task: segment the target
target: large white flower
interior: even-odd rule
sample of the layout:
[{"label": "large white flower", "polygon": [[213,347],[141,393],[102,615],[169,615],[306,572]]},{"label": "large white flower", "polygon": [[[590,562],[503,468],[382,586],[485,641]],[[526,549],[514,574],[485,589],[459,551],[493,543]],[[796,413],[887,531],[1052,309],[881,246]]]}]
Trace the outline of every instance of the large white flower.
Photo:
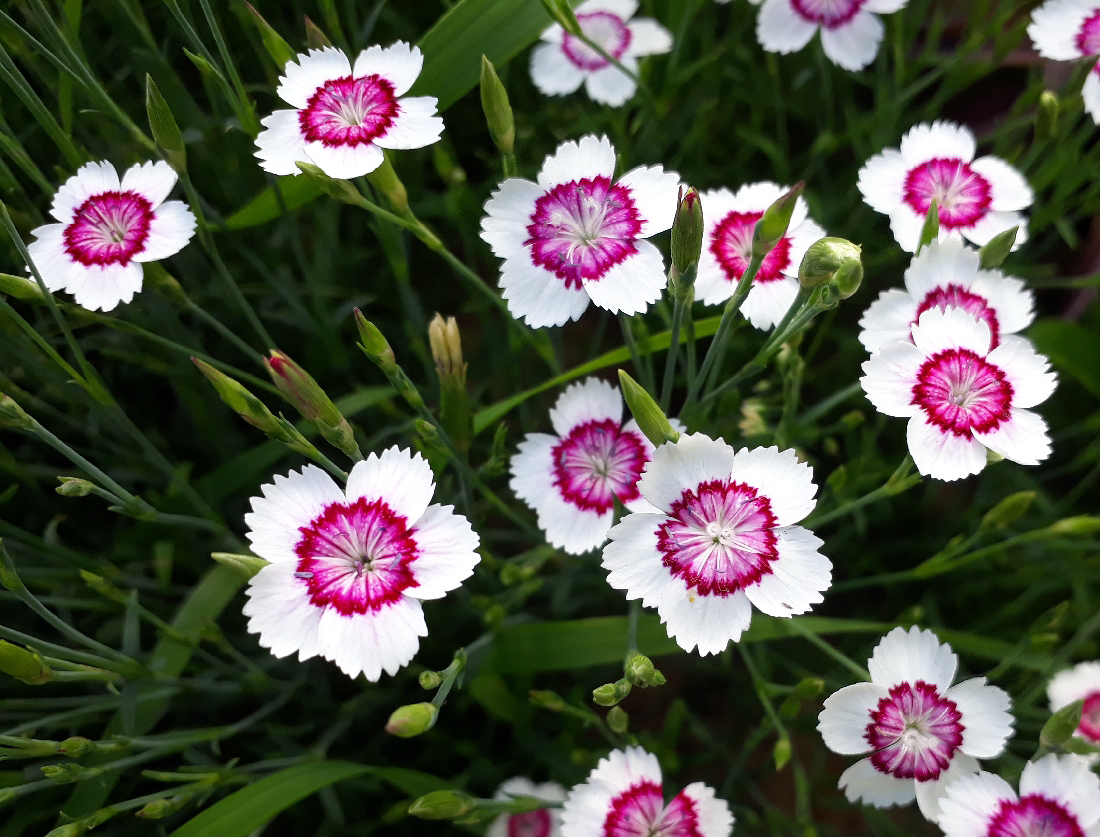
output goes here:
[{"label": "large white flower", "polygon": [[165,162],[150,162],[128,168],[120,182],[116,169],[108,162],[87,162],[56,191],[49,214],[59,223],[43,225],[31,231],[36,238],[28,247],[31,260],[50,291],[64,290],[73,295],[77,303],[86,309],[110,311],[121,302],[129,302],[143,284],[143,263],[160,260],[179,252],[190,240],[195,230],[195,217],[183,202],[165,200],[177,181],[177,175]]},{"label": "large white flower", "polygon": [[[1033,12],[1027,31],[1041,56],[1054,60],[1075,60],[1083,57],[1094,59],[1100,52],[1100,3],[1095,0],[1049,0]],[[1082,88],[1085,109],[1096,122],[1100,122],[1100,63],[1095,63]]]},{"label": "large white flower", "polygon": [[907,631],[899,627],[890,631],[876,647],[867,665],[872,680],[844,687],[826,699],[817,726],[828,748],[843,755],[868,754],[866,758],[847,768],[838,781],[848,800],[883,807],[907,804],[916,799],[925,818],[935,821],[946,785],[955,778],[977,772],[979,758],[993,758],[1001,753],[1012,730],[1009,694],[978,677],[953,685],[959,660],[947,644],[941,644],[933,632],[912,627]]},{"label": "large white flower", "polygon": [[633,419],[622,424],[623,402],[619,389],[595,377],[567,387],[549,413],[556,436],[542,433],[527,433],[510,465],[512,490],[537,513],[539,525],[552,545],[576,555],[602,545],[613,522],[616,498],[632,511],[655,510],[639,494],[638,481],[654,450]]},{"label": "large white flower", "polygon": [[831,582],[831,562],[817,551],[822,541],[797,523],[813,509],[816,490],[809,465],[799,463],[793,451],[767,448],[735,450],[725,442],[694,433],[657,448],[640,481],[638,490],[659,513],[631,513],[608,532],[611,542],[604,548],[602,565],[609,570],[608,583],[650,607],[655,606],[671,637],[688,652],[698,646],[700,655],[719,653],[749,626],[753,605],[770,616],[787,617],[808,611]]},{"label": "large white flower", "polygon": [[[770,181],[743,185],[735,194],[724,188],[706,192],[701,197],[704,214],[704,237],[695,286],[697,298],[708,304],[720,304],[732,295],[750,260],[754,226],[767,208],[789,190]],[[799,291],[798,272],[803,256],[810,245],[826,235],[824,230],[809,218],[805,199],[798,197],[787,232],[765,258],[741,307],[741,311],[756,328],[765,329],[775,326],[791,306]]]},{"label": "large white flower", "polygon": [[912,343],[900,341],[883,346],[862,365],[865,376],[859,380],[870,401],[883,414],[908,418],[907,437],[909,451],[920,474],[950,481],[981,472],[987,461],[986,448],[1019,464],[1033,465],[1050,455],[1050,443],[1045,422],[1028,408],[1043,402],[1053,391],[1057,381],[1046,360],[1024,339],[1012,339],[991,350],[993,336],[987,323],[962,308],[932,308],[922,313],[912,332]]},{"label": "large white flower", "polygon": [[1014,334],[1029,325],[1034,318],[1033,296],[1019,279],[1005,277],[999,270],[980,270],[980,254],[955,238],[932,243],[913,259],[904,276],[905,290],[893,289],[883,291],[862,316],[859,339],[868,352],[874,352],[891,342],[911,340],[911,330],[923,312],[932,308],[944,310],[950,307],[962,308],[988,325],[992,338],[991,347],[995,349],[1006,335]]},{"label": "large white flower", "polygon": [[901,247],[910,252],[916,252],[924,222],[932,200],[937,201],[940,224],[940,238],[963,237],[981,247],[996,235],[1014,226],[1020,226],[1016,239],[1017,246],[1026,240],[1026,219],[1020,212],[1033,202],[1033,192],[1023,176],[1001,158],[990,156],[975,158],[976,144],[973,134],[964,126],[942,121],[915,125],[902,139],[899,149],[887,149],[869,159],[859,171],[858,186],[866,203],[878,212],[888,215],[895,238]]},{"label": "large white flower", "polygon": [[1019,796],[1006,781],[997,775],[983,771],[951,782],[941,803],[938,824],[947,837],[1088,837],[1100,836],[1100,778],[1090,771],[1087,761],[1079,756],[1049,754],[1038,761],[1025,764],[1020,780]]},{"label": "large white flower", "polygon": [[1056,674],[1048,684],[1047,691],[1051,711],[1054,712],[1078,700],[1084,700],[1080,724],[1075,734],[1096,746],[1100,746],[1100,661],[1087,661]]},{"label": "large white flower", "polygon": [[717,837],[726,837],[731,833],[734,819],[726,802],[716,797],[713,789],[701,782],[692,783],[665,804],[660,764],[655,756],[636,746],[613,752],[599,762],[586,781],[569,791],[562,812],[561,837]]},{"label": "large white flower", "polygon": [[427,634],[420,600],[439,599],[471,575],[478,560],[479,539],[464,516],[455,514],[452,507],[430,503],[435,487],[431,468],[420,455],[393,446],[380,455],[372,454],[352,467],[345,491],[326,473],[312,464],[262,487],[262,496],[250,499],[253,511],[244,517],[250,529],[247,535],[255,554],[269,561],[250,582],[244,612],[249,618],[248,628],[278,658],[297,652],[301,661],[320,654],[353,678],[362,673],[376,682],[384,669],[391,676],[412,659],[419,647],[419,638]]},{"label": "large white flower", "polygon": [[563,143],[543,164],[536,182],[514,177],[503,182],[485,205],[481,236],[503,262],[500,283],[511,313],[535,327],[558,325],[578,319],[591,302],[609,311],[636,315],[660,297],[666,283],[663,255],[647,238],[670,228],[675,214],[679,176],[658,166],[634,168],[614,182],[616,154],[608,138],[590,135]]},{"label": "large white flower", "polygon": [[[541,40],[545,42],[534,49],[531,56],[531,75],[535,86],[545,95],[564,95],[574,92],[583,84],[589,97],[594,101],[613,107],[621,106],[632,97],[637,89],[635,79],[614,65],[587,44],[555,23],[542,32]],[[666,53],[673,47],[671,33],[656,21],[648,18],[631,19],[638,7],[638,0],[589,0],[575,9],[576,18],[585,36],[598,45],[624,67],[636,73],[638,68],[637,57]]]},{"label": "large white flower", "polygon": [[756,32],[759,41],[765,50],[785,54],[800,50],[808,44],[816,32],[820,30],[822,47],[826,55],[834,64],[851,71],[858,71],[871,63],[877,54],[884,32],[884,26],[876,14],[893,13],[903,8],[908,0],[764,0],[757,22]]},{"label": "large white flower", "polygon": [[261,121],[265,128],[256,138],[257,156],[266,171],[279,175],[298,175],[297,161],[315,164],[330,178],[348,179],[367,174],[383,164],[383,149],[415,149],[437,142],[444,126],[436,111],[436,97],[404,97],[422,70],[423,57],[418,47],[400,41],[389,47],[372,46],[360,52],[353,66],[345,53],[335,48],[314,49],[286,64],[276,93],[293,108],[277,110]]},{"label": "large white flower", "polygon": [[[561,808],[543,808],[522,813],[502,814],[494,819],[486,831],[485,837],[559,837],[561,830]],[[552,802],[562,802],[566,796],[565,788],[554,782],[549,782],[537,784],[524,777],[513,777],[502,784],[494,796],[495,799],[507,800],[520,796],[528,796]]]}]

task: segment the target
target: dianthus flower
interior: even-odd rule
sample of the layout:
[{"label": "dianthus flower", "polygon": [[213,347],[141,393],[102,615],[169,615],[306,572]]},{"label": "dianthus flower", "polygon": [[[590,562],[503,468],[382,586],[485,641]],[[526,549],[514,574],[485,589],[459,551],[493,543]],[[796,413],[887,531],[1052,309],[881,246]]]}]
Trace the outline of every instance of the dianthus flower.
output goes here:
[{"label": "dianthus flower", "polygon": [[1054,712],[1078,700],[1084,700],[1081,719],[1075,734],[1094,745],[1100,746],[1100,660],[1080,663],[1055,675],[1048,684],[1047,691],[1051,711]]},{"label": "dianthus flower", "polygon": [[562,837],[695,837],[727,837],[732,831],[734,820],[726,801],[716,798],[714,790],[701,782],[692,783],[665,804],[660,764],[655,756],[636,746],[612,752],[600,761],[585,783],[575,786],[567,795],[562,812]]},{"label": "dianthus flower", "polygon": [[904,276],[905,290],[893,289],[883,291],[862,316],[859,340],[870,353],[896,341],[911,341],[911,331],[924,311],[934,308],[945,310],[950,307],[962,308],[987,324],[991,334],[991,348],[996,348],[1006,335],[1014,334],[1029,325],[1034,318],[1033,296],[1021,280],[1006,277],[998,270],[981,270],[979,253],[956,239],[933,241],[913,259]]},{"label": "dianthus flower", "polygon": [[688,652],[698,646],[700,655],[717,654],[749,627],[753,605],[770,616],[787,617],[808,611],[831,582],[831,562],[817,551],[822,541],[797,523],[813,510],[816,490],[809,465],[799,463],[794,452],[774,447],[735,450],[724,441],[693,433],[657,448],[638,485],[641,494],[659,513],[631,513],[607,533],[612,540],[603,550],[602,565],[609,570],[608,583],[649,607],[655,606],[671,637]]},{"label": "dianthus flower", "polygon": [[1033,202],[1031,187],[1017,170],[998,157],[985,156],[975,159],[976,145],[974,136],[965,126],[939,121],[916,125],[901,139],[900,149],[887,149],[869,159],[859,171],[858,186],[866,203],[873,209],[890,217],[891,228],[899,246],[910,252],[916,251],[925,219],[932,201],[937,201],[941,237],[962,237],[980,246],[1011,227],[1018,225],[1017,246],[1026,239],[1026,220],[1020,212]]},{"label": "dianthus flower", "polygon": [[[636,90],[636,81],[577,37],[567,32],[556,22],[542,33],[541,40],[545,42],[534,49],[531,56],[531,75],[535,86],[545,95],[564,95],[574,92],[584,83],[589,99],[613,107],[621,106],[632,97]],[[576,18],[585,36],[598,45],[624,67],[637,73],[639,57],[670,52],[672,45],[671,33],[653,19],[643,18],[631,19],[638,7],[638,0],[589,0],[575,9]]]},{"label": "dianthus flower", "polygon": [[888,14],[901,10],[908,0],[764,0],[757,22],[757,39],[765,50],[785,54],[795,52],[805,47],[819,30],[823,51],[834,64],[851,71],[861,70],[875,60],[884,32],[884,25],[876,14]]},{"label": "dianthus flower", "polygon": [[908,449],[920,474],[948,481],[979,473],[987,462],[986,449],[1020,464],[1033,465],[1050,455],[1050,443],[1045,422],[1028,408],[1043,402],[1053,391],[1056,380],[1045,359],[1024,339],[1011,339],[993,348],[990,326],[966,310],[952,307],[944,311],[934,307],[922,313],[912,332],[912,343],[899,341],[883,346],[862,365],[865,376],[859,380],[870,401],[883,414],[908,418],[907,435]]},{"label": "dianthus flower", "polygon": [[938,824],[947,837],[1093,837],[1100,832],[1100,778],[1090,771],[1087,761],[1079,756],[1050,754],[1037,761],[1025,765],[1019,783],[1019,797],[1005,779],[986,771],[951,782],[941,803]]},{"label": "dianthus flower", "polygon": [[[1027,32],[1041,56],[1049,59],[1064,61],[1087,58],[1093,61],[1100,52],[1100,3],[1095,0],[1050,0],[1033,11]],[[1095,63],[1082,88],[1085,109],[1093,118],[1094,122],[1100,122],[1100,63]]]},{"label": "dianthus flower", "polygon": [[441,598],[471,575],[478,560],[479,539],[464,516],[455,514],[451,506],[430,504],[435,487],[431,468],[420,455],[393,446],[380,455],[372,454],[352,467],[345,491],[326,473],[312,464],[262,487],[262,496],[250,499],[253,511],[244,517],[251,530],[246,534],[256,555],[269,561],[250,582],[244,612],[249,618],[248,628],[278,658],[297,651],[300,661],[320,654],[353,678],[361,673],[376,682],[384,669],[390,676],[412,659],[419,647],[419,637],[428,635],[420,601]]},{"label": "dianthus flower", "polygon": [[297,162],[314,163],[330,178],[351,179],[373,171],[384,162],[383,149],[415,149],[437,142],[444,126],[436,111],[436,97],[403,97],[422,71],[423,57],[418,47],[399,41],[389,47],[372,46],[360,52],[353,66],[345,53],[335,48],[314,49],[286,64],[276,93],[293,108],[277,110],[261,121],[265,128],[256,138],[257,156],[266,171],[279,175],[298,175]]},{"label": "dianthus flower", "polygon": [[623,402],[619,389],[595,377],[567,387],[549,413],[556,436],[540,433],[526,434],[510,464],[512,491],[537,512],[539,525],[552,545],[577,555],[602,545],[613,522],[616,498],[632,511],[656,511],[639,494],[638,481],[654,450],[633,419],[622,424]]},{"label": "dianthus flower", "polygon": [[[545,808],[521,813],[503,814],[494,819],[486,831],[485,837],[558,837],[561,833],[561,810],[557,808]],[[552,802],[562,802],[566,795],[564,788],[555,782],[549,782],[537,784],[524,777],[515,777],[504,781],[493,798],[505,800],[520,796],[529,796]]]},{"label": "dianthus flower", "polygon": [[915,799],[925,818],[935,821],[946,785],[955,778],[977,772],[979,758],[991,758],[1001,754],[1012,731],[1009,696],[1000,688],[987,684],[985,677],[975,677],[952,686],[959,661],[948,645],[940,643],[932,630],[894,628],[879,642],[867,664],[872,680],[843,687],[825,700],[817,727],[829,749],[843,755],[869,755],[846,770],[838,781],[848,800],[883,807],[908,804]]},{"label": "dianthus flower", "polygon": [[658,166],[634,168],[614,182],[615,152],[608,138],[588,135],[576,142],[566,141],[544,162],[536,182],[514,177],[502,182],[485,206],[481,236],[503,262],[500,284],[510,312],[534,327],[560,325],[579,318],[591,302],[614,313],[637,314],[660,297],[666,283],[663,255],[647,238],[670,228],[675,214],[679,176]]},{"label": "dianthus flower", "polygon": [[31,231],[36,238],[28,247],[30,258],[47,288],[71,293],[79,305],[90,310],[112,311],[120,302],[129,302],[143,284],[142,263],[161,260],[179,252],[191,239],[197,221],[184,202],[165,200],[177,181],[177,175],[166,162],[150,162],[129,168],[120,182],[116,169],[108,162],[91,162],[84,165],[57,190],[49,213],[60,223],[43,225]]},{"label": "dianthus flower", "polygon": [[[704,210],[704,236],[695,285],[697,299],[707,304],[720,304],[732,295],[750,260],[754,227],[767,208],[789,190],[770,181],[743,185],[735,194],[724,188],[706,192],[701,197]],[[787,231],[764,260],[740,309],[746,318],[758,329],[770,329],[781,320],[797,296],[799,288],[798,273],[802,258],[811,244],[825,236],[824,230],[809,218],[805,199],[798,197]]]}]

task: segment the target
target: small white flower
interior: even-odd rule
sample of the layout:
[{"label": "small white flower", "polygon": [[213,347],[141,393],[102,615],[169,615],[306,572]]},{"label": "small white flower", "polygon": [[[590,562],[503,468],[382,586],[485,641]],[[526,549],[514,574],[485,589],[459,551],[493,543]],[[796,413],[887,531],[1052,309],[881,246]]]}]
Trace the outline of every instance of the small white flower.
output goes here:
[{"label": "small white flower", "polygon": [[540,433],[526,434],[510,464],[511,486],[516,495],[537,512],[539,525],[552,545],[575,555],[602,545],[612,525],[616,498],[632,511],[655,511],[640,495],[637,483],[654,450],[633,419],[622,424],[623,402],[619,389],[595,377],[567,387],[549,414],[556,436]]},{"label": "small white flower", "polygon": [[[1040,54],[1049,59],[1062,61],[1079,59],[1083,57],[1094,59],[1100,52],[1100,3],[1095,0],[1049,0],[1033,12],[1027,31]],[[1100,64],[1095,63],[1082,88],[1085,108],[1095,122],[1100,122]]]},{"label": "small white flower", "polygon": [[1020,212],[1033,202],[1033,193],[1027,182],[1017,170],[1000,158],[992,156],[975,157],[976,145],[974,135],[965,126],[939,121],[916,125],[903,137],[899,149],[887,149],[869,159],[859,171],[858,186],[866,203],[873,209],[890,217],[891,228],[899,246],[910,252],[916,252],[924,222],[932,200],[937,201],[940,223],[940,238],[962,237],[981,247],[998,234],[1017,225],[1016,247],[1026,241],[1026,219]]},{"label": "small white flower", "polygon": [[933,632],[912,627],[907,631],[899,627],[890,631],[876,647],[867,665],[872,680],[843,687],[825,700],[817,727],[829,749],[843,755],[869,754],[842,774],[838,783],[848,799],[879,807],[910,804],[915,798],[924,817],[935,821],[946,785],[953,779],[978,771],[978,759],[999,756],[1012,732],[1009,695],[1000,688],[987,684],[985,677],[973,678],[952,686],[959,661],[948,645],[940,643]]},{"label": "small white flower", "polygon": [[819,30],[823,51],[834,64],[851,71],[858,71],[870,64],[877,54],[884,32],[884,25],[876,15],[896,12],[904,7],[908,0],[764,0],[757,22],[756,29],[758,40],[765,50],[785,54],[795,52],[805,47]]},{"label": "small white flower", "polygon": [[609,570],[608,584],[626,591],[627,600],[640,598],[644,606],[655,606],[671,637],[688,652],[698,646],[700,655],[717,654],[749,627],[753,606],[770,615],[783,618],[808,611],[831,582],[831,562],[817,551],[823,542],[797,523],[813,509],[816,490],[809,465],[799,463],[794,452],[774,447],[735,450],[723,441],[692,433],[657,448],[638,485],[641,494],[659,513],[631,513],[607,533],[612,540],[603,550],[602,565]]},{"label": "small white flower", "polygon": [[1047,691],[1051,711],[1054,712],[1078,700],[1084,700],[1081,721],[1075,734],[1094,745],[1100,746],[1100,660],[1080,663],[1055,675],[1048,684]]},{"label": "small white flower", "polygon": [[859,380],[870,401],[883,414],[910,419],[907,428],[908,449],[920,474],[948,481],[979,473],[987,462],[986,448],[1018,464],[1033,465],[1050,455],[1050,443],[1045,422],[1028,408],[1043,402],[1053,391],[1057,382],[1046,361],[1025,339],[1006,340],[991,351],[992,336],[988,325],[961,308],[931,308],[923,313],[912,330],[912,343],[900,341],[883,346],[862,365],[865,376]]},{"label": "small white flower", "polygon": [[[486,831],[485,837],[560,837],[561,808],[545,808],[523,813],[503,814],[494,819]],[[529,796],[552,802],[562,802],[566,796],[565,788],[554,782],[549,782],[537,784],[524,777],[513,777],[502,784],[494,796],[495,799],[507,800],[520,796]]]},{"label": "small white flower", "polygon": [[579,318],[591,302],[614,313],[638,314],[660,298],[666,283],[663,255],[645,239],[670,228],[675,214],[679,176],[658,166],[634,168],[614,182],[615,152],[608,138],[590,135],[563,143],[544,163],[535,182],[513,177],[503,182],[485,205],[481,236],[503,261],[500,284],[510,312],[534,327],[560,325]]},{"label": "small white flower", "polygon": [[934,241],[913,259],[904,276],[905,290],[893,289],[883,291],[862,316],[859,339],[868,352],[873,352],[894,341],[911,341],[911,330],[923,312],[935,307],[943,311],[950,307],[962,308],[987,325],[992,336],[991,348],[996,348],[1006,335],[1014,334],[1031,324],[1034,317],[1032,292],[1026,290],[1021,280],[1006,277],[998,270],[980,270],[980,254],[957,239],[947,239],[939,242]]},{"label": "small white flower", "polygon": [[31,260],[50,291],[64,290],[73,295],[77,303],[86,309],[110,311],[121,302],[129,302],[143,284],[143,263],[161,260],[177,253],[189,242],[195,230],[195,217],[183,202],[165,200],[177,181],[177,175],[166,162],[150,162],[128,168],[120,182],[116,169],[108,162],[90,162],[81,167],[55,194],[50,213],[59,223],[43,225],[31,231],[36,238],[28,247]]},{"label": "small white flower", "polygon": [[297,161],[315,164],[329,177],[348,180],[371,172],[383,163],[383,149],[415,149],[437,142],[444,126],[436,111],[436,97],[404,97],[422,70],[423,57],[418,47],[400,41],[389,47],[372,46],[360,52],[353,65],[343,51],[330,47],[312,50],[286,65],[276,93],[293,108],[277,110],[261,121],[265,128],[256,138],[257,156],[266,171],[279,175],[298,175]]},{"label": "small white flower", "polygon": [[[535,86],[545,95],[565,95],[576,91],[583,83],[590,99],[614,107],[621,106],[633,96],[636,90],[635,80],[579,39],[555,23],[542,33],[541,40],[546,42],[536,47],[531,56],[531,75]],[[577,21],[585,35],[626,68],[637,73],[639,57],[670,52],[672,45],[671,33],[653,19],[643,18],[631,19],[638,7],[638,0],[589,0],[575,9]]]},{"label": "small white flower", "polygon": [[[754,226],[767,208],[789,190],[770,181],[743,185],[735,194],[724,188],[704,193],[701,197],[704,214],[704,237],[695,286],[697,298],[707,304],[721,304],[732,295],[750,260]],[[741,311],[756,328],[769,329],[778,323],[796,298],[799,288],[798,273],[802,258],[811,244],[825,236],[824,230],[809,218],[805,199],[798,197],[787,232],[764,260],[742,305]]]},{"label": "small white flower", "polygon": [[938,824],[947,837],[1078,837],[1093,837],[1100,832],[1100,778],[1090,771],[1087,761],[1079,756],[1049,754],[1038,761],[1028,763],[1021,774],[1019,796],[1003,778],[985,771],[951,782],[941,803]]},{"label": "small white flower", "polygon": [[734,820],[726,801],[716,798],[714,790],[701,782],[692,783],[665,804],[661,771],[657,757],[636,746],[612,752],[598,763],[585,783],[576,786],[568,793],[562,812],[561,837],[725,837],[731,833]]},{"label": "small white flower", "polygon": [[479,539],[464,516],[455,514],[452,507],[430,503],[435,487],[431,468],[422,457],[394,446],[380,455],[372,454],[352,467],[345,491],[326,473],[312,464],[261,487],[263,496],[250,499],[253,511],[244,517],[251,530],[246,534],[256,555],[269,561],[249,583],[244,613],[249,619],[248,628],[278,658],[297,652],[301,661],[320,654],[353,678],[363,672],[369,680],[378,681],[383,670],[392,675],[411,660],[419,648],[419,637],[428,635],[420,601],[441,598],[471,575],[478,560]]}]

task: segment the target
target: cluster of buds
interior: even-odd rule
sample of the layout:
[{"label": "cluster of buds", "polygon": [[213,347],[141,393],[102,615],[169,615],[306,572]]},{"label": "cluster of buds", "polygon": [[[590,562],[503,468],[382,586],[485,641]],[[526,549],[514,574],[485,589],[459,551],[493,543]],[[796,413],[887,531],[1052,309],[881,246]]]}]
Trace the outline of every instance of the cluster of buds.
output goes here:
[{"label": "cluster of buds", "polygon": [[860,246],[842,238],[827,237],[820,239],[808,248],[799,267],[799,280],[802,287],[818,291],[824,307],[834,307],[838,302],[851,296],[859,289],[863,276]]},{"label": "cluster of buds", "polygon": [[429,325],[429,341],[440,384],[440,419],[443,427],[460,453],[468,451],[473,435],[473,420],[468,397],[466,379],[467,366],[463,358],[460,333],[454,317],[444,319],[438,312]]}]

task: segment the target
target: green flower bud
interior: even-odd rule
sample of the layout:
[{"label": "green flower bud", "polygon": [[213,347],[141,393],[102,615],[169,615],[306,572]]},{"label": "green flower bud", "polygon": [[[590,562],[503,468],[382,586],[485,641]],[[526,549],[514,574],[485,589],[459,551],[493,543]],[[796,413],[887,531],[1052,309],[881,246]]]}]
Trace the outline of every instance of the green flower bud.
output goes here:
[{"label": "green flower bud", "polygon": [[498,149],[504,154],[511,154],[514,150],[515,131],[513,114],[505,87],[501,82],[492,63],[482,54],[480,85],[481,102],[491,136]]},{"label": "green flower bud", "polygon": [[473,417],[470,409],[466,381],[467,366],[463,358],[459,329],[454,316],[445,320],[437,313],[429,325],[429,341],[440,382],[440,417],[442,423],[459,453],[468,450],[473,437]]},{"label": "green flower bud", "polygon": [[282,37],[256,10],[251,4],[247,2],[244,4],[258,28],[265,48],[277,67],[283,69],[287,63],[296,60],[296,53]]},{"label": "green flower bud", "polygon": [[938,203],[934,198],[931,202],[924,221],[918,243],[915,255],[918,255],[925,246],[938,237],[940,224]]},{"label": "green flower bud", "polygon": [[1019,228],[1017,225],[995,236],[982,247],[979,252],[980,262],[980,269],[989,270],[999,268],[1004,260],[1014,247]]},{"label": "green flower bud", "polygon": [[192,362],[214,387],[222,401],[247,422],[271,435],[277,432],[275,417],[265,405],[244,386],[224,373],[202,360],[192,357]]},{"label": "green flower bud", "polygon": [[776,743],[773,749],[773,760],[777,771],[781,771],[789,761],[792,754],[792,745],[790,739],[786,737],[781,737]]},{"label": "green flower bud", "polygon": [[87,829],[87,825],[83,819],[56,828],[47,833],[46,837],[79,837],[85,833]]},{"label": "green flower bud", "polygon": [[441,673],[434,671],[424,671],[420,673],[418,680],[422,689],[429,690],[438,688],[442,683],[444,678]]},{"label": "green flower bud", "polygon": [[98,745],[94,742],[84,737],[76,736],[68,738],[61,742],[57,749],[57,752],[71,758],[80,758],[94,752],[98,749]]},{"label": "green flower bud", "polygon": [[1040,745],[1048,751],[1059,751],[1064,744],[1068,742],[1080,725],[1084,702],[1082,698],[1054,712],[1049,720],[1045,723],[1040,732]]},{"label": "green flower bud", "polygon": [[605,684],[593,690],[593,699],[596,704],[603,706],[614,706],[629,695],[632,687],[630,682],[624,678],[614,683]]},{"label": "green flower bud", "polygon": [[856,260],[844,262],[830,280],[830,285],[840,300],[846,299],[855,294],[861,284],[863,276],[863,267],[861,261]]},{"label": "green flower bud", "polygon": [[1052,534],[1061,535],[1089,535],[1100,529],[1100,517],[1088,516],[1077,516],[1062,519],[1047,527],[1046,531]]},{"label": "green flower bud", "polygon": [[628,715],[620,706],[616,705],[609,710],[606,717],[606,721],[610,729],[615,733],[619,735],[625,735],[628,730],[629,723],[629,719]]},{"label": "green flower bud", "polygon": [[786,233],[798,199],[805,187],[805,182],[798,182],[790,190],[779,198],[766,210],[754,228],[752,243],[752,255],[757,258],[763,258],[772,251]]},{"label": "green flower bud", "polygon": [[397,737],[408,738],[417,736],[429,730],[435,725],[439,712],[437,707],[428,701],[399,707],[392,713],[385,728],[386,732]]},{"label": "green flower bud", "polygon": [[860,261],[861,247],[845,239],[834,237],[825,237],[817,241],[808,248],[799,266],[799,281],[803,288],[814,288],[832,279],[839,269],[846,263]]},{"label": "green flower bud", "polygon": [[663,685],[666,681],[661,672],[656,670],[651,660],[645,655],[637,654],[628,661],[625,667],[625,677],[631,684],[644,687]]},{"label": "green flower bud", "polygon": [[211,558],[221,564],[229,566],[240,572],[246,579],[250,579],[269,563],[264,559],[251,555],[220,552],[211,552]]},{"label": "green flower bud", "polygon": [[326,34],[307,16],[303,16],[306,33],[306,40],[307,46],[311,49],[320,49],[333,46],[332,42]]},{"label": "green flower bud", "polygon": [[129,597],[120,589],[102,577],[89,571],[81,569],[79,571],[83,580],[93,591],[107,599],[121,604],[125,604]]},{"label": "green flower bud", "polygon": [[0,639],[0,671],[30,685],[40,685],[53,679],[54,673],[38,652],[28,648],[24,648]]},{"label": "green flower bud", "polygon": [[1060,108],[1060,103],[1057,96],[1052,91],[1043,91],[1039,98],[1034,131],[1034,143],[1044,143],[1049,141],[1057,126]]},{"label": "green flower bud", "polygon": [[283,352],[272,350],[269,358],[264,358],[264,364],[275,385],[287,400],[307,419],[321,422],[333,428],[344,420],[333,402],[309,374]]},{"label": "green flower bud", "polygon": [[463,816],[473,810],[476,805],[476,800],[468,794],[455,790],[439,790],[424,795],[414,800],[410,805],[408,811],[410,815],[425,819],[452,819]]},{"label": "green flower bud", "polygon": [[1021,491],[1010,495],[999,502],[983,516],[980,526],[981,529],[992,530],[1000,530],[1008,526],[1026,513],[1030,507],[1036,495],[1035,491]]},{"label": "green flower bud", "polygon": [[628,407],[643,433],[656,447],[666,442],[674,442],[680,437],[680,433],[674,429],[656,402],[642,386],[635,381],[624,371],[620,369],[618,373],[623,395]]},{"label": "green flower bud", "polygon": [[64,763],[66,764],[50,765],[44,766],[40,768],[45,777],[50,780],[59,784],[65,784],[79,781],[89,769],[75,763]]},{"label": "green flower bud", "polygon": [[390,206],[397,214],[404,215],[409,214],[409,208],[406,189],[393,167],[388,154],[385,154],[381,165],[366,175],[368,180],[375,189],[385,197]]},{"label": "green flower bud", "polygon": [[0,273],[0,293],[25,301],[35,303],[45,303],[45,298],[39,285],[32,279],[4,273]]},{"label": "green flower bud", "polygon": [[146,74],[146,111],[153,138],[170,166],[179,174],[185,174],[187,169],[186,150],[180,129],[168,104],[159,91],[150,74]]},{"label": "green flower bud", "polygon": [[359,309],[355,307],[354,315],[358,329],[360,340],[360,346],[370,359],[378,365],[387,374],[397,369],[395,357],[391,347],[386,339],[375,325],[366,319]]},{"label": "green flower bud", "polygon": [[65,476],[59,476],[58,478],[60,485],[55,488],[56,493],[66,497],[82,497],[87,496],[94,491],[97,486],[93,483],[85,479]]},{"label": "green flower bud", "polygon": [[[682,186],[679,192],[678,201],[671,232],[671,247],[672,265],[676,272],[682,276],[688,276],[689,268],[697,264],[701,253],[704,230],[704,219],[700,196],[696,189],[690,187],[685,191]],[[680,287],[677,292],[684,292],[687,287]],[[694,272],[689,277],[694,280]]]},{"label": "green flower bud", "polygon": [[562,711],[566,705],[564,701],[559,695],[552,691],[548,690],[531,690],[529,693],[529,699],[532,704],[538,707],[557,712]]},{"label": "green flower bud", "polygon": [[188,794],[154,800],[152,800],[136,812],[136,816],[152,820],[165,818],[179,811],[192,796]]},{"label": "green flower bud", "polygon": [[28,430],[34,428],[35,422],[15,401],[5,394],[0,394],[0,426]]},{"label": "green flower bud", "polygon": [[304,175],[316,184],[326,195],[340,202],[355,205],[362,205],[364,201],[363,197],[355,186],[347,180],[332,178],[314,164],[300,161],[295,164]]}]

